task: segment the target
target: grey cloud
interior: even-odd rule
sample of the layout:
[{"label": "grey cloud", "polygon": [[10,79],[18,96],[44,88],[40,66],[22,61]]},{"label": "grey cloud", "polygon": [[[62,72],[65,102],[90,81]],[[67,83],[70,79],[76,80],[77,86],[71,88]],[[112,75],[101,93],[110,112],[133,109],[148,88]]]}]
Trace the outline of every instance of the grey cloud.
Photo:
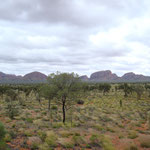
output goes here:
[{"label": "grey cloud", "polygon": [[[117,40],[115,41],[116,43],[110,41],[118,35],[114,33],[112,37],[107,42],[107,37],[105,43],[102,43],[102,46],[96,46],[88,39],[92,35],[103,34],[108,32],[115,27],[115,28],[119,28],[124,24],[123,20],[130,21],[135,18],[141,18],[149,13],[149,4],[148,0],[93,0],[25,0],[5,0],[0,6],[0,67],[4,72],[9,73],[24,74],[34,70],[41,71],[47,74],[58,70],[63,71],[76,72],[80,74],[89,74],[95,71],[111,69],[114,72],[119,72],[120,74],[128,70],[139,71],[138,66],[142,68],[141,71],[143,71],[143,63],[149,64],[148,56],[143,57],[148,61],[139,58],[140,52],[137,56],[136,52],[128,44],[136,41],[149,47],[149,32],[146,31],[143,35],[139,35],[135,32],[129,31],[128,37],[124,37],[123,41],[120,40],[119,47],[116,46]],[[146,69],[145,73],[149,73]],[[132,56],[129,55],[132,51]]]},{"label": "grey cloud", "polygon": [[122,15],[124,17],[135,16],[140,13],[141,13],[140,9],[142,5],[144,5],[142,8],[146,6],[144,4],[144,3],[139,0],[138,1],[120,0],[121,1],[115,0],[104,0],[106,1],[100,0],[92,0],[92,2],[88,0],[83,0],[79,1],[75,0],[31,0],[33,1],[27,0],[6,0],[0,7],[0,18],[12,21],[12,20],[17,21],[19,20],[22,21],[39,22],[58,23],[73,25],[88,27],[89,26],[100,26],[104,25],[107,26],[107,24],[112,24],[117,21],[117,17],[120,21],[120,16]]}]

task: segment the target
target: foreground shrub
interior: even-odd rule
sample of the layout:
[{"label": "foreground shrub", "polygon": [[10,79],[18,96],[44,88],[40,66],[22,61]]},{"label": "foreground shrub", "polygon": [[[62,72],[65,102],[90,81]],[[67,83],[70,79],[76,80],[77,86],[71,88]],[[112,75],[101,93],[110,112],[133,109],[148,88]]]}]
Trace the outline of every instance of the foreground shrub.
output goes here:
[{"label": "foreground shrub", "polygon": [[47,143],[45,143],[40,145],[39,144],[39,149],[42,150],[49,150],[50,149]]},{"label": "foreground shrub", "polygon": [[138,147],[133,143],[127,143],[125,149],[123,150],[138,150]]},{"label": "foreground shrub", "polygon": [[0,121],[0,150],[5,150],[6,148],[6,144],[4,140],[6,132],[4,127],[2,123]]},{"label": "foreground shrub", "polygon": [[11,135],[7,133],[5,136],[4,141],[6,142],[10,142],[12,138],[11,139]]},{"label": "foreground shrub", "polygon": [[55,122],[57,123],[53,123],[52,126],[54,128],[60,128],[64,126],[65,125],[61,122]]},{"label": "foreground shrub", "polygon": [[40,137],[42,141],[45,141],[46,135],[47,134],[43,131],[39,130],[37,133],[39,137]]},{"label": "foreground shrub", "polygon": [[96,124],[93,126],[96,130],[101,131],[105,131],[104,127],[100,126],[102,125]]},{"label": "foreground shrub", "polygon": [[74,148],[74,143],[70,137],[70,139],[66,138],[59,138],[59,143],[62,147],[67,148]]},{"label": "foreground shrub", "polygon": [[26,118],[26,121],[29,123],[33,123],[33,118]]},{"label": "foreground shrub", "polygon": [[0,142],[0,150],[6,150],[7,149],[6,144],[3,140],[1,141]]},{"label": "foreground shrub", "polygon": [[0,140],[3,140],[5,136],[6,132],[4,127],[2,123],[0,121]]},{"label": "foreground shrub", "polygon": [[115,150],[115,149],[109,137],[107,136],[102,136],[101,139],[101,144],[104,149],[105,150]]},{"label": "foreground shrub", "polygon": [[85,142],[82,136],[78,135],[74,135],[72,138],[76,146],[78,146],[85,143]]},{"label": "foreground shrub", "polygon": [[84,101],[83,100],[79,100],[78,99],[77,104],[83,105],[84,103]]},{"label": "foreground shrub", "polygon": [[56,139],[57,141],[57,136],[56,135],[53,131],[49,131],[48,133],[47,131],[47,136],[45,140],[46,143],[51,147],[56,147],[57,146]]},{"label": "foreground shrub", "polygon": [[90,144],[93,146],[100,146],[100,136],[96,134],[93,134],[90,138]]},{"label": "foreground shrub", "polygon": [[13,100],[9,97],[8,98],[7,96],[5,101],[7,102],[6,111],[6,113],[10,119],[14,119],[15,116],[18,116],[19,112],[19,107],[18,102]]},{"label": "foreground shrub", "polygon": [[42,142],[40,138],[36,136],[32,136],[34,137],[29,137],[27,141],[27,143],[30,147],[32,150],[34,150],[38,149],[39,145],[43,143]]},{"label": "foreground shrub", "polygon": [[137,138],[138,136],[136,131],[130,131],[128,134],[128,138],[133,139]]},{"label": "foreground shrub", "polygon": [[62,137],[67,138],[72,135],[73,135],[73,133],[65,130],[63,131],[61,131],[59,132]]},{"label": "foreground shrub", "polygon": [[150,135],[144,135],[140,137],[140,139],[141,147],[148,148],[150,148]]},{"label": "foreground shrub", "polygon": [[53,110],[57,110],[59,108],[55,105],[54,105],[50,108]]}]

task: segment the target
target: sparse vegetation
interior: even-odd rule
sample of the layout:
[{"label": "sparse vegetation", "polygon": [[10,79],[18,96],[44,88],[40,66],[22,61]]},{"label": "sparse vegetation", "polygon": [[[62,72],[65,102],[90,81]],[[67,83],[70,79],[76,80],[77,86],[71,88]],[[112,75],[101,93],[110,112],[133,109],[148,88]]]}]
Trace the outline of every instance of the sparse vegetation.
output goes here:
[{"label": "sparse vegetation", "polygon": [[[5,125],[0,124],[0,148],[5,150],[7,146],[12,147],[13,144],[19,149],[23,148],[27,150],[32,149],[47,150],[59,147],[67,149],[79,148],[84,149],[88,148],[89,149],[116,150],[124,149],[125,150],[136,150],[144,148],[150,148],[149,141],[150,140],[149,133],[150,120],[149,117],[149,97],[148,82],[146,85],[141,83],[114,84],[94,83],[81,83],[77,75],[73,74],[63,74],[57,73],[49,76],[49,83],[34,85],[1,85],[0,88],[1,92],[0,105],[0,120]],[[136,145],[135,141],[140,144]],[[7,131],[4,129],[4,125]]]},{"label": "sparse vegetation", "polygon": [[150,135],[143,135],[145,136],[141,136],[140,139],[141,147],[148,148],[150,148]]}]

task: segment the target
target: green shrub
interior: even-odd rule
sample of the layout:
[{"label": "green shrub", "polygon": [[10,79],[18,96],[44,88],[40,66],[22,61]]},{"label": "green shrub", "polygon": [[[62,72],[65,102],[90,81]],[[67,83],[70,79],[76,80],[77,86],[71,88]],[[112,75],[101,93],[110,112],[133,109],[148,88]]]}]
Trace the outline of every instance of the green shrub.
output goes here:
[{"label": "green shrub", "polygon": [[92,134],[94,135],[91,135],[90,139],[90,143],[93,145],[100,145],[100,136],[96,134]]},{"label": "green shrub", "polygon": [[109,127],[107,127],[107,131],[115,133],[113,132],[115,132],[114,129],[113,129]]},{"label": "green shrub", "polygon": [[7,149],[6,144],[3,140],[1,141],[0,142],[0,150],[6,150]]},{"label": "green shrub", "polygon": [[12,138],[16,138],[17,134],[15,131],[10,131],[9,133]]},{"label": "green shrub", "polygon": [[0,121],[0,140],[3,140],[5,136],[6,132],[4,127],[2,123]]},{"label": "green shrub", "polygon": [[138,147],[136,145],[132,144],[130,146],[129,144],[127,148],[124,149],[127,150],[138,150]]},{"label": "green shrub", "polygon": [[138,150],[138,147],[135,145],[131,145],[130,150]]},{"label": "green shrub", "polygon": [[63,147],[66,148],[74,148],[74,144],[69,142],[67,144],[67,142],[63,144]]},{"label": "green shrub", "polygon": [[74,141],[73,143],[72,139],[64,138],[60,139],[59,138],[59,143],[65,148],[74,148]]},{"label": "green shrub", "polygon": [[44,144],[39,145],[39,150],[50,150],[50,149],[47,143],[42,143]]},{"label": "green shrub", "polygon": [[72,138],[76,146],[77,145],[78,146],[85,143],[85,142],[82,136],[74,135]]},{"label": "green shrub", "polygon": [[42,141],[44,141],[46,137],[46,133],[43,131],[39,131],[37,132]]},{"label": "green shrub", "polygon": [[104,127],[103,127],[100,125],[96,124],[95,126],[94,124],[94,128],[99,131],[105,131]]},{"label": "green shrub", "polygon": [[26,118],[26,121],[29,123],[33,123],[33,118]]},{"label": "green shrub", "polygon": [[9,142],[11,141],[11,135],[7,133],[5,136],[4,141]]},{"label": "green shrub", "polygon": [[44,111],[44,112],[41,113],[44,115],[46,115],[48,113]]},{"label": "green shrub", "polygon": [[77,104],[83,105],[84,103],[84,101],[83,100],[79,100],[78,99]]},{"label": "green shrub", "polygon": [[2,123],[0,121],[0,150],[5,150],[6,148],[6,144],[4,140],[6,133],[5,129]]},{"label": "green shrub", "polygon": [[150,135],[144,135],[140,137],[140,139],[141,147],[148,148],[150,148]]},{"label": "green shrub", "polygon": [[68,131],[61,131],[60,134],[62,137],[67,138],[72,135],[73,135],[73,133]]},{"label": "green shrub", "polygon": [[6,112],[8,116],[10,119],[14,119],[15,116],[18,116],[19,112],[19,106],[18,102],[13,100],[9,97],[6,97],[7,106],[6,107]]},{"label": "green shrub", "polygon": [[119,135],[119,139],[123,139],[124,137],[124,136],[121,132]]},{"label": "green shrub", "polygon": [[53,110],[57,110],[58,109],[56,105],[54,105],[50,108]]},{"label": "green shrub", "polygon": [[55,128],[60,128],[64,126],[62,122],[57,122],[59,123],[53,123],[52,127]]},{"label": "green shrub", "polygon": [[137,138],[138,136],[136,131],[130,131],[128,134],[128,138],[133,139]]},{"label": "green shrub", "polygon": [[24,133],[25,136],[29,137],[33,136],[32,135],[31,131],[25,130]]},{"label": "green shrub", "polygon": [[56,147],[57,146],[56,139],[57,141],[57,136],[56,135],[53,131],[49,131],[48,133],[47,131],[47,136],[45,140],[45,141],[48,145],[52,147]]},{"label": "green shrub", "polygon": [[92,147],[88,144],[86,144],[86,148],[90,148]]},{"label": "green shrub", "polygon": [[34,143],[31,145],[31,149],[33,150],[37,150],[39,147],[40,146],[36,143]]},{"label": "green shrub", "polygon": [[101,138],[101,142],[102,146],[104,149],[105,150],[115,150],[115,149],[109,137],[107,136],[102,136]]},{"label": "green shrub", "polygon": [[79,132],[75,132],[74,135],[76,136],[80,136],[80,133]]}]

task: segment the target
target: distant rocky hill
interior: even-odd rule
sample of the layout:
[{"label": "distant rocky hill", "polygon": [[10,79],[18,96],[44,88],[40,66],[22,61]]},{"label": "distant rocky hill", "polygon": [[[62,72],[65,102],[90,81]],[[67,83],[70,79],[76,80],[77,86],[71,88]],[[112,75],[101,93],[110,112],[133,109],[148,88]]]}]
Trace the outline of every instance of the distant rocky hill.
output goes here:
[{"label": "distant rocky hill", "polygon": [[88,81],[89,79],[87,75],[82,75],[84,76],[80,76],[80,79],[83,81]]},{"label": "distant rocky hill", "polygon": [[89,78],[86,76],[85,75],[80,77],[81,79],[81,80],[85,81],[94,82],[150,82],[150,76],[139,75],[132,72],[131,72],[125,74],[121,77],[120,77],[113,73],[109,70],[104,70],[106,71],[99,71],[91,74],[90,78]]},{"label": "distant rocky hill", "polygon": [[139,75],[132,72],[130,72],[125,74],[121,77],[121,81],[132,82],[132,81],[137,82],[141,81],[142,82],[150,82],[150,76]]},{"label": "distant rocky hill", "polygon": [[6,74],[2,72],[0,72],[0,83],[42,83],[46,82],[47,76],[45,74],[38,72],[34,72],[27,74],[23,76],[18,76],[11,74]]},{"label": "distant rocky hill", "polygon": [[92,74],[91,75],[89,80],[91,81],[98,82],[106,82],[115,81],[120,78],[115,74],[114,74],[109,70],[105,70],[107,71],[102,71],[96,72]]},{"label": "distant rocky hill", "polygon": [[[121,77],[117,76],[114,72],[113,74],[110,70],[106,70],[104,71],[99,71],[91,74],[90,78],[89,79],[87,75],[80,76],[80,78],[82,81],[89,82],[122,82],[150,82],[150,76],[139,75],[132,72],[127,73],[125,74]],[[45,83],[47,79],[47,76],[45,74],[38,72],[32,72],[27,74],[23,76],[17,76],[13,74],[6,74],[2,72],[0,72],[0,83],[11,83],[9,84],[16,83]]]},{"label": "distant rocky hill", "polygon": [[31,72],[33,73],[29,73],[23,76],[23,80],[31,82],[45,82],[47,78],[48,77],[44,74],[39,72]]}]

